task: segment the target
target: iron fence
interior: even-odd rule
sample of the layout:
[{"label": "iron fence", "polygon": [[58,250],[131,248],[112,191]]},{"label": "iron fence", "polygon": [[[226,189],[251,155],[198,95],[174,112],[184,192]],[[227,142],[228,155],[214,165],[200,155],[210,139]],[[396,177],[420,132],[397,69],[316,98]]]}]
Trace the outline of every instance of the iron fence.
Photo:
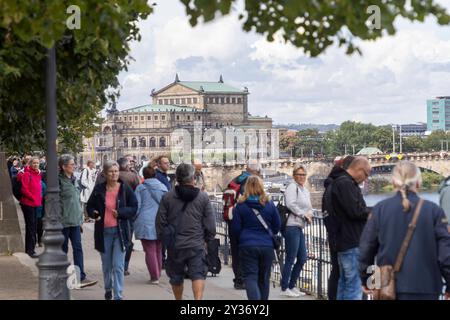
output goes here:
[{"label": "iron fence", "polygon": [[[297,286],[299,290],[320,299],[327,299],[327,283],[331,268],[331,262],[325,227],[323,221],[322,213],[318,210],[314,210],[314,215],[312,223],[307,225],[303,230],[305,237],[308,258],[303,268],[298,281]],[[221,258],[225,265],[230,264],[231,254],[228,235],[228,225],[223,219],[223,205],[221,200],[217,199],[212,199],[211,201],[216,218],[216,232],[221,244],[219,250]],[[285,258],[284,238],[280,250],[280,259],[272,266],[271,280],[274,286],[280,284],[281,276],[281,272]],[[282,194],[269,194],[276,205],[280,201]]]}]

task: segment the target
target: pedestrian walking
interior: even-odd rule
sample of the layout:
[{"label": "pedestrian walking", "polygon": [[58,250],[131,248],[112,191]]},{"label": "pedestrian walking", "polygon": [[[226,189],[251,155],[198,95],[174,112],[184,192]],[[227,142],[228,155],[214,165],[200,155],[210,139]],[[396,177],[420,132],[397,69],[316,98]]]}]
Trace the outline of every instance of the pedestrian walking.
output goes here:
[{"label": "pedestrian walking", "polygon": [[162,268],[162,250],[161,241],[158,239],[156,231],[156,217],[161,200],[163,195],[168,191],[166,186],[157,179],[155,169],[151,167],[145,167],[143,170],[143,175],[145,179],[144,183],[138,186],[135,192],[138,203],[138,209],[134,223],[135,238],[141,241],[145,254],[146,265],[150,276],[150,284],[158,284]]},{"label": "pedestrian walking", "polygon": [[70,155],[66,154],[60,157],[59,162],[60,171],[59,178],[61,212],[63,228],[62,232],[65,238],[62,248],[67,255],[68,251],[68,244],[70,240],[72,246],[73,256],[73,264],[78,267],[80,271],[80,288],[82,288],[95,285],[98,281],[88,279],[84,269],[84,259],[81,236],[83,220],[83,214],[80,201],[80,191],[74,175],[75,167],[74,157]]},{"label": "pedestrian walking", "polygon": [[[166,186],[169,191],[172,189],[172,183],[168,174],[168,170],[170,169],[170,161],[167,155],[160,155],[149,164],[149,166],[155,165],[156,163],[156,178]],[[162,250],[163,268],[164,270],[166,264],[167,254],[167,249],[164,244],[163,242],[162,245]]]},{"label": "pedestrian walking", "polygon": [[123,300],[124,275],[125,253],[131,242],[131,234],[129,230],[129,220],[134,218],[136,214],[138,203],[133,191],[130,187],[119,179],[119,165],[114,161],[105,161],[103,170],[106,182],[96,185],[87,204],[88,216],[96,220],[94,228],[95,248],[101,255],[103,275],[104,279],[105,299],[110,301],[114,296],[114,300]]},{"label": "pedestrian walking", "polygon": [[163,196],[157,215],[156,226],[158,238],[163,239],[167,248],[167,261],[166,272],[170,279],[170,283],[176,300],[182,300],[184,278],[186,274],[192,282],[192,288],[195,300],[202,300],[208,268],[206,261],[206,248],[205,244],[214,239],[216,233],[215,216],[208,195],[194,186],[194,176],[195,170],[192,165],[183,163],[176,168],[176,179],[178,185]]},{"label": "pedestrian walking", "polygon": [[[126,184],[131,187],[134,192],[140,183],[140,181],[137,173],[135,173],[129,157],[123,157],[119,158],[117,162],[119,166],[119,179]],[[129,265],[134,246],[134,244],[132,240],[134,231],[133,228],[133,224],[131,220],[129,220],[130,236],[130,245],[127,249],[125,256],[124,275],[126,276],[130,275],[129,269]]]},{"label": "pedestrian walking", "polygon": [[274,251],[274,240],[271,234],[277,234],[280,230],[280,220],[278,211],[273,203],[265,193],[262,179],[257,176],[251,176],[247,178],[244,195],[238,200],[238,204],[233,211],[233,218],[231,221],[231,232],[238,240],[240,264],[245,284],[247,296],[249,300],[268,300],[270,287],[270,276],[272,264],[275,258]]},{"label": "pedestrian walking", "polygon": [[[396,300],[437,300],[442,292],[443,285],[446,285],[446,299],[450,299],[450,234],[448,230],[448,219],[441,208],[429,201],[419,198],[418,191],[422,182],[420,170],[416,165],[408,161],[401,161],[395,166],[392,176],[393,185],[396,191],[395,195],[378,203],[373,209],[362,234],[359,247],[360,253],[360,273],[364,291],[368,294],[373,294],[372,287],[368,282],[369,277],[368,268],[376,263],[381,273],[381,279],[385,278],[385,272],[394,269],[395,283],[394,291]],[[408,241],[404,239],[409,232],[411,237]]]}]

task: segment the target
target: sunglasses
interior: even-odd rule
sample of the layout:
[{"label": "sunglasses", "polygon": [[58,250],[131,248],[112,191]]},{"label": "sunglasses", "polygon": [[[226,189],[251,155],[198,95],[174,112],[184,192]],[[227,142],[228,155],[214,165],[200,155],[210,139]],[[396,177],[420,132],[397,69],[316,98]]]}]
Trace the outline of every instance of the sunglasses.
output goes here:
[{"label": "sunglasses", "polygon": [[305,174],[294,174],[294,176],[299,176],[304,177],[307,175]]}]

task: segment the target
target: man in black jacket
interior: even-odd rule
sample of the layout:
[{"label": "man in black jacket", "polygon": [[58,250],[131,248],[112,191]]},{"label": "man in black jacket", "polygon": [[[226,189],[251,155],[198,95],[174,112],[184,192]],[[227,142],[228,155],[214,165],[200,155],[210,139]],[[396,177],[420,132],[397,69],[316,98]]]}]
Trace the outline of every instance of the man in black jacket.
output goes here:
[{"label": "man in black jacket", "polygon": [[337,161],[324,183],[324,189],[325,189],[322,200],[322,211],[330,216],[324,219],[325,227],[326,227],[329,247],[330,252],[331,268],[330,274],[328,280],[328,289],[327,291],[329,300],[336,300],[339,278],[339,266],[335,240],[336,236],[334,233],[335,226],[331,224],[335,223],[338,224],[334,217],[334,212],[331,199],[333,185],[333,181],[335,181],[340,177],[346,174],[346,171],[354,159],[354,156],[349,155],[343,159]]},{"label": "man in black jacket", "polygon": [[194,178],[195,168],[189,164],[180,164],[176,171],[176,179],[178,183],[174,190],[167,192],[161,200],[156,219],[156,227],[158,238],[166,242],[168,255],[167,260],[166,272],[169,277],[174,295],[177,300],[182,299],[185,268],[187,268],[187,273],[192,281],[192,287],[195,301],[202,299],[207,270],[205,244],[214,239],[216,233],[215,216],[208,195],[194,186]]},{"label": "man in black jacket", "polygon": [[333,182],[332,197],[332,203],[333,209],[339,222],[339,226],[336,235],[336,249],[338,253],[338,259],[340,275],[339,279],[337,295],[337,300],[360,300],[362,297],[362,292],[361,281],[359,275],[359,241],[368,216],[369,211],[365,203],[359,185],[369,177],[371,168],[369,162],[365,157],[356,157],[345,172],[337,179]]}]

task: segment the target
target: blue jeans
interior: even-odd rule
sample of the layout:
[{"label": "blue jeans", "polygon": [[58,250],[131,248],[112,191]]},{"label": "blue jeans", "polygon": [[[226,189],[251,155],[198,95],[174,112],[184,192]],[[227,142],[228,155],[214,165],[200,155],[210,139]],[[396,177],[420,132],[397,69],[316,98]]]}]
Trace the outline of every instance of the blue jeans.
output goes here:
[{"label": "blue jeans", "polygon": [[124,279],[124,271],[125,251],[122,251],[122,247],[119,236],[119,231],[117,227],[104,229],[104,253],[101,253],[103,275],[105,291],[107,292],[114,291],[114,300],[122,300],[122,295]]},{"label": "blue jeans", "polygon": [[338,285],[337,300],[362,300],[362,287],[361,280],[359,274],[359,248],[356,247],[342,252],[338,252],[338,259],[340,275]]},{"label": "blue jeans", "polygon": [[62,232],[65,238],[62,249],[67,255],[68,249],[68,244],[69,238],[72,244],[73,258],[73,262],[80,270],[80,280],[82,281],[86,278],[86,274],[84,272],[84,262],[82,245],[81,236],[81,232],[80,226],[75,227],[69,227],[63,228]]},{"label": "blue jeans", "polygon": [[239,247],[240,265],[243,275],[246,288],[247,296],[249,300],[268,300],[269,295],[271,267],[274,259],[274,249],[270,247]]},{"label": "blue jeans", "polygon": [[[299,277],[302,269],[307,259],[307,254],[305,242],[305,238],[303,232],[301,228],[296,226],[287,226],[284,233],[285,243],[285,250],[286,254],[285,263],[282,271],[281,288],[284,292],[287,288],[291,289],[294,288]],[[296,259],[295,265],[293,264]]]}]

